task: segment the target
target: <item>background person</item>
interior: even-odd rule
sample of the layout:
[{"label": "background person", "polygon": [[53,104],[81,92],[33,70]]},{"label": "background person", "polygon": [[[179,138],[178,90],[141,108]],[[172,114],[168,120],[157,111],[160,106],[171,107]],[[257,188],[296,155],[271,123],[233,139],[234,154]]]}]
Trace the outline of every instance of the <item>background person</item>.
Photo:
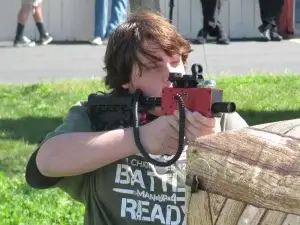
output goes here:
[{"label": "background person", "polygon": [[228,36],[225,32],[220,21],[219,22],[219,17],[221,10],[223,0],[200,0],[202,6],[203,20],[203,28],[198,32],[197,37],[195,41],[198,44],[202,44],[206,43],[208,35],[209,36],[213,37],[216,39],[216,43],[219,44],[229,44],[230,42]]},{"label": "background person", "polygon": [[283,39],[282,36],[278,34],[278,26],[281,14],[282,14],[282,9],[284,4],[284,0],[271,0],[273,1],[267,0],[259,0],[260,12],[262,23],[258,28],[259,32],[261,33],[264,40],[267,41],[280,41]]},{"label": "background person", "polygon": [[95,21],[94,34],[94,38],[91,42],[91,44],[96,45],[101,45],[103,44],[103,40],[108,38],[111,33],[127,18],[127,12],[129,4],[129,0],[112,0],[111,13],[109,21],[108,18],[108,11],[109,1],[107,0],[95,0]]},{"label": "background person", "polygon": [[46,45],[53,41],[53,37],[46,31],[43,20],[42,4],[42,0],[22,0],[22,4],[18,14],[18,22],[17,26],[16,33],[13,45],[16,47],[31,47],[35,46],[35,42],[30,40],[30,39],[25,36],[24,33],[25,26],[28,20],[29,14],[32,12],[33,17],[36,23],[36,25],[40,35],[40,41],[41,45]]}]

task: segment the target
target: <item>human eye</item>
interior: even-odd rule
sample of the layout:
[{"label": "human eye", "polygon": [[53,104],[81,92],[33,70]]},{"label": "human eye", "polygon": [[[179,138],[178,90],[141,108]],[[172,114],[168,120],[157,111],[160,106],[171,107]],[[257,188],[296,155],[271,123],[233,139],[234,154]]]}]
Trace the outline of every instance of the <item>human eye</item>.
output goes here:
[{"label": "human eye", "polygon": [[154,71],[161,69],[163,66],[163,65],[156,64],[152,64],[150,67],[151,70]]},{"label": "human eye", "polygon": [[176,56],[173,56],[170,64],[174,67],[176,67],[180,64],[181,60],[181,57],[178,55],[174,55]]},{"label": "human eye", "polygon": [[172,67],[176,67],[180,64],[180,60],[175,60],[171,62]]},{"label": "human eye", "polygon": [[164,66],[160,65],[155,65],[155,67],[154,65],[152,69],[155,70],[160,69]]}]

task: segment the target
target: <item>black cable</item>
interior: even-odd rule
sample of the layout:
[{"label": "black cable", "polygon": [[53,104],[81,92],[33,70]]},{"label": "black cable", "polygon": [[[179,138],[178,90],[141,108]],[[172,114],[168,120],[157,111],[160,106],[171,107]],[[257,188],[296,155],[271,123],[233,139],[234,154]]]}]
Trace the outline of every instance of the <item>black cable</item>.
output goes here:
[{"label": "black cable", "polygon": [[136,145],[143,156],[146,160],[156,166],[163,167],[167,167],[175,163],[180,157],[184,149],[184,145],[185,123],[185,111],[184,102],[181,96],[178,94],[175,95],[175,100],[177,100],[179,105],[179,135],[178,146],[178,150],[174,156],[169,160],[165,162],[161,162],[153,159],[148,153],[143,146],[140,139],[139,130],[139,119],[138,112],[140,91],[136,91],[134,95],[133,119],[133,129],[134,137]]}]

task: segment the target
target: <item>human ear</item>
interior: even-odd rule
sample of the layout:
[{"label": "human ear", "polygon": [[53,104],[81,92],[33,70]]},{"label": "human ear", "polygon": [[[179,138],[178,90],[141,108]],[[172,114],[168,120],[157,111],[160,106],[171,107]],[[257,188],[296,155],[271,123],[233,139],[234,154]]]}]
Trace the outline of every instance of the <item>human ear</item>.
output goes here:
[{"label": "human ear", "polygon": [[134,88],[133,87],[134,85],[133,84],[137,77],[137,70],[136,66],[133,66],[132,71],[130,75],[130,81],[122,85],[123,88],[125,89],[129,89],[131,92]]},{"label": "human ear", "polygon": [[132,83],[125,83],[127,84],[123,84],[122,87],[127,90],[129,90],[130,93],[134,93],[135,89]]},{"label": "human ear", "polygon": [[125,83],[127,84],[123,84],[122,87],[125,89],[129,89],[131,85],[129,84],[131,83]]}]

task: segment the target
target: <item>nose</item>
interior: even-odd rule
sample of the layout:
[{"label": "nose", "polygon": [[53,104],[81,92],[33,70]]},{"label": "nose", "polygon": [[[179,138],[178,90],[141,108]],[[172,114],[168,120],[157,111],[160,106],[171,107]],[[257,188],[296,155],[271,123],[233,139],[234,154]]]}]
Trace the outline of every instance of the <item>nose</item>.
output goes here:
[{"label": "nose", "polygon": [[173,64],[168,63],[166,65],[166,77],[165,75],[164,80],[165,82],[169,82],[169,74],[172,73],[179,73],[183,75],[185,72],[184,66],[181,64],[180,64],[175,67],[171,65]]},{"label": "nose", "polygon": [[167,63],[168,72],[171,73],[179,73],[184,74],[185,72],[185,70],[183,64],[181,64],[181,63],[175,66],[171,66],[173,65],[169,63]]}]

